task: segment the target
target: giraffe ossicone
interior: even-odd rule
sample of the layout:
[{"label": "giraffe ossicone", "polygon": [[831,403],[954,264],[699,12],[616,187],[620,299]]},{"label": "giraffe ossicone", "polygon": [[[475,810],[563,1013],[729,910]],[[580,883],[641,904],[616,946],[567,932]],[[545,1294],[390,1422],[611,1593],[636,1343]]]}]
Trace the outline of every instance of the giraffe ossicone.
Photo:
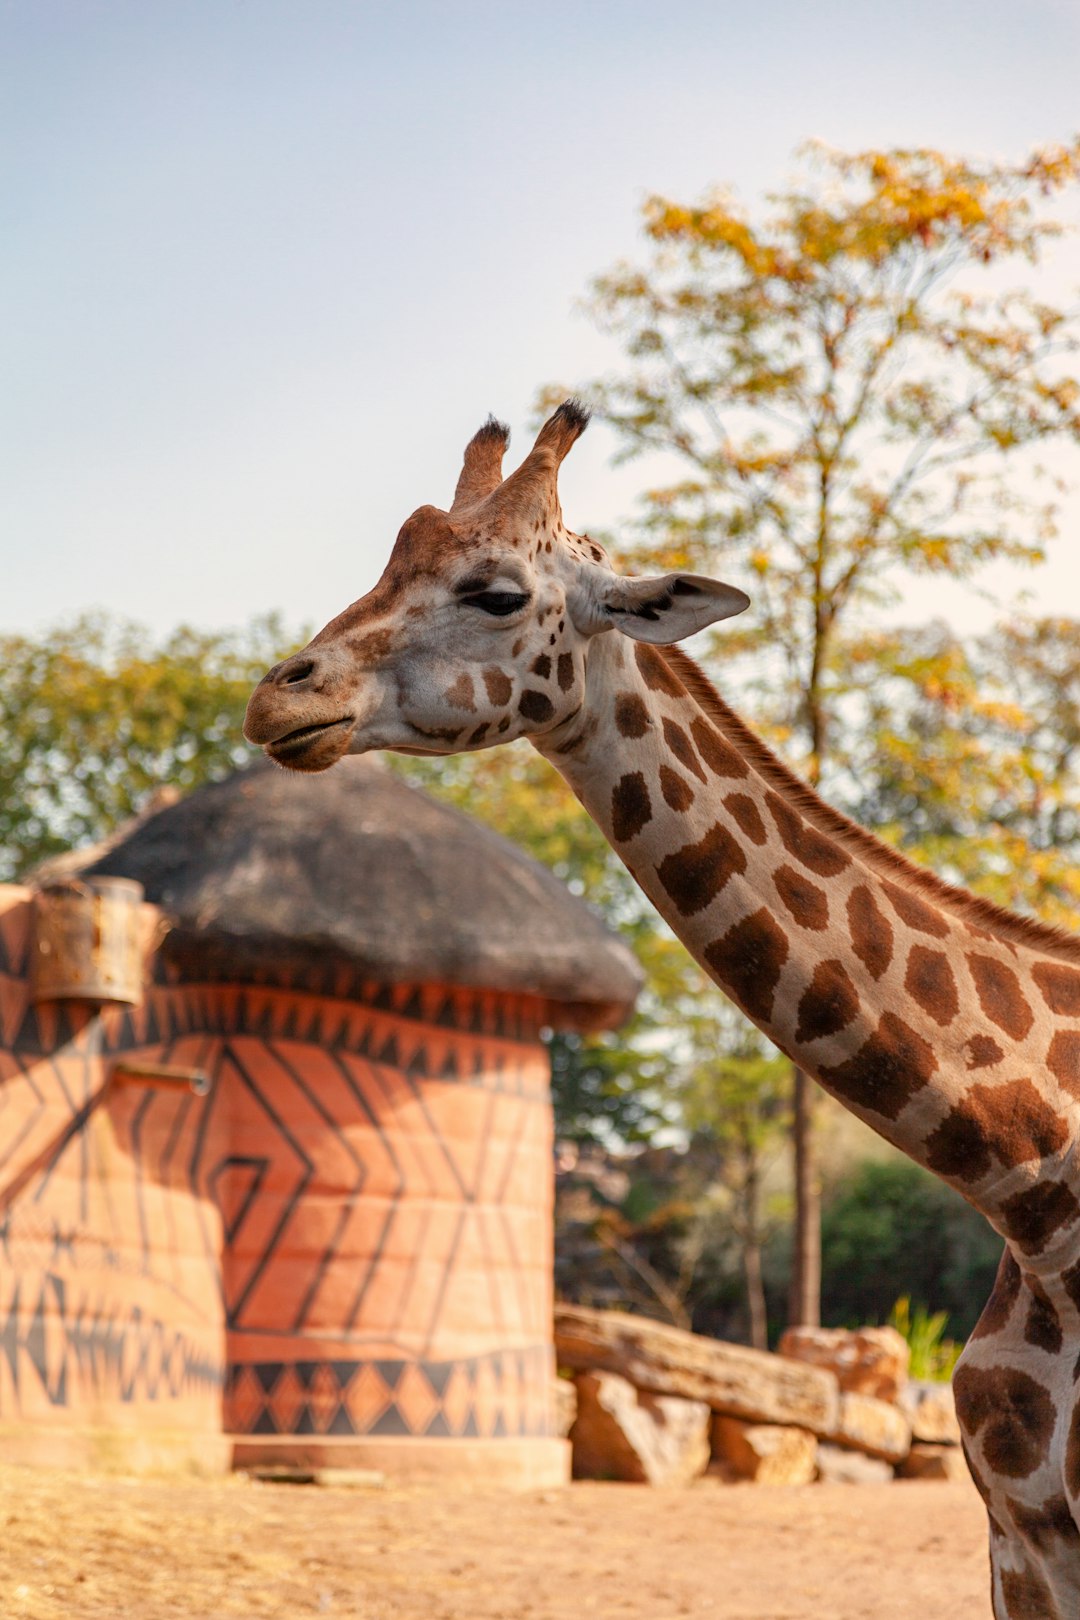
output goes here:
[{"label": "giraffe ossicone", "polygon": [[997,1283],[953,1380],[969,1466],[989,1510],[993,1611],[998,1620],[1074,1620],[1080,1613],[1080,1197],[1080,939],[1001,910],[923,872],[824,803],[737,717],[676,642],[749,606],[738,588],[682,572],[644,581],[617,576],[601,545],[563,525],[557,471],[588,419],[570,400],[547,421],[522,465],[502,478],[508,431],[490,418],[469,444],[451,508],[422,507],[403,525],[380,583],[261,680],[250,700],[244,733],[286,768],[321,771],[351,750],[452,755],[526,736],[562,773],[639,883],[706,971],[785,1053],[889,1141],[958,1188],[1007,1241]]}]

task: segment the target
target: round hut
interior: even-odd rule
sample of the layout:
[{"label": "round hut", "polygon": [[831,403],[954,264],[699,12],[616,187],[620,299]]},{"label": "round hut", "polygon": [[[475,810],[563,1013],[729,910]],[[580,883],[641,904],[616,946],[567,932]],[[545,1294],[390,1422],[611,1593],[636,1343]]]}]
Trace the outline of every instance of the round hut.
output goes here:
[{"label": "round hut", "polygon": [[237,1465],[376,1467],[399,1473],[473,1473],[532,1484],[566,1477],[565,1447],[552,1424],[552,1127],[543,1029],[613,1027],[628,1013],[640,983],[635,959],[550,873],[499,836],[414,789],[376,761],[348,758],[327,774],[302,778],[261,762],[145,818],[82,872],[135,879],[169,920],[144,1008],[121,1014],[114,1050],[167,1067],[179,1046],[210,1080],[186,1154],[191,1186],[220,1212],[224,1344],[223,1422]]}]

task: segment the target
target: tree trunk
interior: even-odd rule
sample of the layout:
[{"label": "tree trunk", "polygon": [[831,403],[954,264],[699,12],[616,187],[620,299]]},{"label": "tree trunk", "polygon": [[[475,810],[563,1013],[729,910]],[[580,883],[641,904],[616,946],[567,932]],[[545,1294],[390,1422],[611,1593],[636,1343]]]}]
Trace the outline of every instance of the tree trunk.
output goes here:
[{"label": "tree trunk", "polygon": [[762,1273],[761,1244],[759,1225],[759,1175],[753,1147],[747,1144],[745,1155],[746,1165],[743,1192],[743,1260],[746,1285],[750,1338],[753,1348],[764,1351],[768,1349],[767,1312]]},{"label": "tree trunk", "polygon": [[820,1205],[821,1198],[815,1134],[815,1084],[797,1067],[793,1069],[794,1089],[794,1121],[793,1130],[795,1195],[796,1203],[793,1260],[789,1313],[790,1326],[820,1326],[821,1261]]},{"label": "tree trunk", "polygon": [[756,1233],[747,1236],[744,1242],[743,1253],[751,1343],[753,1348],[764,1351],[768,1349],[767,1313],[762,1274],[761,1249]]}]

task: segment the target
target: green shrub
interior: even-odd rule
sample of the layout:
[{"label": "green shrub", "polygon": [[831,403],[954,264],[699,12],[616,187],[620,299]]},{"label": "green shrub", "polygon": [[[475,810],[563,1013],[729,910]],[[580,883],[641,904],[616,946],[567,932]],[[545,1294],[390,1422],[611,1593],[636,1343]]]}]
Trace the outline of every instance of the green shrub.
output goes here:
[{"label": "green shrub", "polygon": [[902,1296],[895,1304],[889,1318],[889,1325],[895,1328],[907,1342],[911,1353],[909,1374],[915,1379],[946,1381],[950,1379],[963,1347],[944,1335],[949,1313],[942,1311],[930,1313],[920,1304],[912,1312],[910,1297]]},{"label": "green shrub", "polygon": [[938,1338],[947,1330],[960,1341],[969,1335],[991,1291],[1002,1244],[987,1222],[955,1192],[920,1167],[905,1160],[862,1161],[829,1199],[823,1214],[822,1315],[827,1326],[886,1322],[899,1296],[911,1301],[912,1319],[921,1310],[927,1320],[944,1312]]}]

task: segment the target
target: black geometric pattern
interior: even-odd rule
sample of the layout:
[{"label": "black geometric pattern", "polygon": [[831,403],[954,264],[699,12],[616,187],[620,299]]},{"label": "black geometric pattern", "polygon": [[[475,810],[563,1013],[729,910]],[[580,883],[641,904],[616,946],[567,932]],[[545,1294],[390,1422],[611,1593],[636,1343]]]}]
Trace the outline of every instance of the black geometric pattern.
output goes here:
[{"label": "black geometric pattern", "polygon": [[174,1399],[224,1388],[225,1368],[182,1332],[158,1319],[145,1317],[137,1304],[124,1308],[105,1296],[71,1298],[69,1279],[47,1272],[34,1289],[34,1302],[22,1308],[27,1279],[17,1279],[6,1301],[0,1304],[0,1347],[20,1406],[34,1403],[26,1380],[35,1381],[50,1406],[65,1407],[73,1402],[106,1399],[126,1403]]},{"label": "black geometric pattern", "polygon": [[432,1362],[397,1359],[260,1362],[230,1366],[224,1400],[226,1429],[234,1434],[348,1437],[546,1438],[554,1434],[546,1391],[554,1371],[550,1346],[543,1345],[454,1361]]},{"label": "black geometric pattern", "polygon": [[[76,1411],[86,1402],[154,1403],[218,1394],[233,1435],[545,1437],[551,1433],[546,1240],[548,1079],[539,1034],[546,1008],[539,998],[433,985],[390,985],[332,965],[268,970],[266,984],[231,984],[226,973],[197,975],[159,953],[143,1004],[97,1012],[84,1004],[28,1004],[24,904],[0,911],[0,1420],[46,1406]],[[208,1070],[211,1093],[103,1085],[120,1056]],[[468,1343],[514,1347],[442,1361],[440,1351]]]}]

